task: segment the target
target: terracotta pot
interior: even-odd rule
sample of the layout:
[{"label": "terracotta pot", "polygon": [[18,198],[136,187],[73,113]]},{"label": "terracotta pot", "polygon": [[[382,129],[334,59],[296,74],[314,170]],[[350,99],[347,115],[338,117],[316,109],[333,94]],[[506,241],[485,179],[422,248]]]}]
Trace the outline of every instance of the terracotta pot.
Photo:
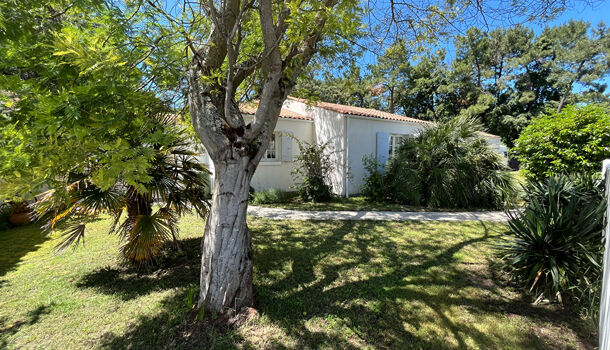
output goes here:
[{"label": "terracotta pot", "polygon": [[30,214],[28,213],[11,213],[8,218],[10,223],[14,225],[20,225],[24,224],[32,222],[31,221]]}]

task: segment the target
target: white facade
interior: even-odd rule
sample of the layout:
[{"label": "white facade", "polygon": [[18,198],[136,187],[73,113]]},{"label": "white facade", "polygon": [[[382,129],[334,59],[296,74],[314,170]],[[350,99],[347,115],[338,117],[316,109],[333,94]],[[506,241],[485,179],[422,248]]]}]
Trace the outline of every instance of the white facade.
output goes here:
[{"label": "white facade", "polygon": [[[401,137],[416,136],[420,131],[431,123],[373,110],[323,103],[311,106],[301,100],[290,98],[284,103],[282,112],[288,116],[279,119],[275,129],[275,140],[273,149],[269,150],[269,158],[263,157],[255,173],[251,185],[257,191],[279,189],[289,191],[294,190],[294,180],[291,173],[295,165],[294,158],[300,151],[297,142],[289,135],[310,143],[314,141],[319,144],[328,143],[328,147],[335,170],[331,175],[331,184],[336,195],[347,196],[359,194],[366,174],[362,160],[366,156],[376,156],[382,163],[386,161],[393,145]],[[506,149],[498,136],[486,134],[488,141],[500,153],[505,155]],[[213,165],[209,164],[212,171]]]},{"label": "white facade", "polygon": [[[393,135],[403,135],[416,136],[419,132],[425,126],[421,124],[409,123],[349,115],[347,116],[349,125],[348,140],[349,138],[349,165],[350,175],[348,181],[348,195],[359,194],[366,174],[362,160],[364,156],[386,156],[386,161],[390,148],[390,137]],[[387,142],[383,142],[377,138],[387,138]]]},{"label": "white facade", "polygon": [[314,136],[314,125],[313,121],[282,118],[278,120],[275,130],[275,159],[262,159],[252,179],[251,186],[257,191],[266,190],[274,188],[288,191],[293,190],[293,186],[294,182],[291,173],[294,168],[294,157],[300,153],[297,142],[291,136],[300,140],[311,143]]}]

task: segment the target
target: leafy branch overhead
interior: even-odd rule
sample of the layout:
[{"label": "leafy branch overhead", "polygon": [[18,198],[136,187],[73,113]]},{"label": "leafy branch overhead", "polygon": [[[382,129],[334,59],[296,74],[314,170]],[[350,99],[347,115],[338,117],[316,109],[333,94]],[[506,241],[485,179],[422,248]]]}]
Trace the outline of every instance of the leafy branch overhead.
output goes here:
[{"label": "leafy branch overhead", "polygon": [[[194,118],[193,123],[213,158],[225,144],[238,143],[242,152],[253,152],[248,147],[253,141],[255,145],[261,144],[267,136],[267,131],[276,121],[269,117],[277,114],[281,103],[316,52],[331,47],[324,42],[341,41],[340,37],[334,33],[341,32],[343,36],[355,35],[359,29],[357,1],[340,1],[333,0],[306,2],[299,1],[275,2],[267,0],[257,2],[232,0],[224,2],[222,10],[212,1],[203,2],[202,7],[209,21],[210,29],[208,37],[192,57],[194,63],[191,72],[191,110],[201,107],[207,111],[202,118]],[[237,102],[250,98],[253,93],[261,101],[253,121],[247,126],[237,109]],[[219,129],[232,130],[224,135],[217,133]]]}]

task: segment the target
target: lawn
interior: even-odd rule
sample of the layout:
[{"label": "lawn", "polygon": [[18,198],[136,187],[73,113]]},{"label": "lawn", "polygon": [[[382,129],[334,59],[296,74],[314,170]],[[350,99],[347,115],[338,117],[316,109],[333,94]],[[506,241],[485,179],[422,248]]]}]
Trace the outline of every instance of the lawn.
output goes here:
[{"label": "lawn", "polygon": [[592,323],[548,306],[533,306],[507,285],[499,271],[493,249],[505,227],[501,224],[479,222],[449,223],[343,221],[315,222],[250,219],[255,249],[255,295],[260,317],[234,330],[219,330],[209,325],[215,315],[205,315],[206,322],[193,322],[192,305],[198,282],[201,222],[191,215],[181,221],[183,252],[168,252],[160,261],[161,269],[139,272],[121,265],[117,252],[117,239],[104,233],[110,222],[103,219],[92,224],[84,247],[56,256],[52,250],[58,240],[46,238],[31,226],[0,232],[0,348],[86,348],[135,349],[172,348],[231,349],[235,348],[412,349],[587,349],[594,347],[595,335]]}]

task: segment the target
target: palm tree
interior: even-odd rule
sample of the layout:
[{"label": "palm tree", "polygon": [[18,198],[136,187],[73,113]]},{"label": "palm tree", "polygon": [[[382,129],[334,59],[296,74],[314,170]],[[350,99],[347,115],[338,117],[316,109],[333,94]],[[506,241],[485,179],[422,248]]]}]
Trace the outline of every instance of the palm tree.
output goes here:
[{"label": "palm tree", "polygon": [[398,202],[433,207],[456,208],[502,208],[510,205],[516,196],[515,185],[501,156],[491,148],[481,133],[485,130],[482,125],[476,118],[465,116],[458,116],[449,120],[437,123],[423,131],[415,138],[405,140],[400,147],[398,153],[389,163],[386,177],[390,185],[390,197]]},{"label": "palm tree", "polygon": [[[172,240],[177,244],[176,238],[178,234],[177,223],[179,217],[192,210],[203,218],[207,217],[210,196],[208,177],[209,171],[197,159],[198,154],[192,150],[191,144],[184,131],[177,131],[178,135],[168,146],[153,146],[155,155],[148,169],[148,175],[151,180],[143,183],[129,184],[119,177],[114,184],[107,189],[103,189],[93,184],[87,172],[69,174],[61,187],[43,193],[34,206],[40,218],[47,223],[42,227],[50,231],[56,229],[59,223],[67,220],[67,229],[63,234],[64,239],[56,246],[59,253],[71,246],[83,242],[87,224],[102,214],[109,214],[114,219],[108,233],[117,233],[122,240],[121,253],[126,260],[138,264],[150,264],[160,252],[165,243]],[[172,121],[163,120],[162,125]],[[125,208],[126,215],[122,215]]]}]

